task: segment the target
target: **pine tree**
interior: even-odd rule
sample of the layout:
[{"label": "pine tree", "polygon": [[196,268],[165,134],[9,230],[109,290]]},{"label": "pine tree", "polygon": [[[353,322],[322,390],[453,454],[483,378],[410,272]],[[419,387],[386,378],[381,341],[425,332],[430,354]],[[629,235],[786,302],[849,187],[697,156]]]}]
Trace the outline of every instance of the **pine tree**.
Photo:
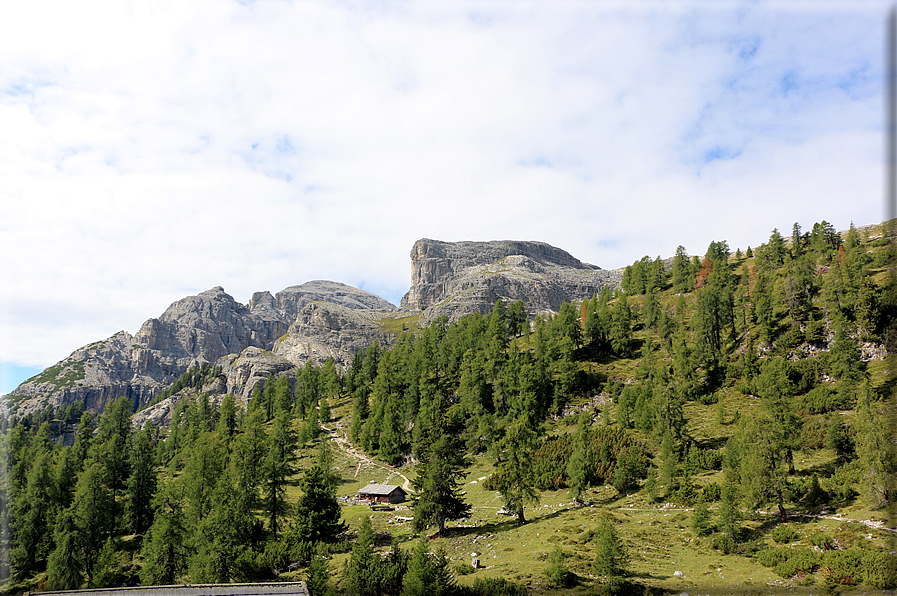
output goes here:
[{"label": "pine tree", "polygon": [[462,518],[470,513],[470,506],[463,498],[461,489],[465,475],[465,469],[470,463],[454,427],[447,418],[440,398],[436,397],[428,401],[418,417],[422,424],[427,430],[420,435],[416,450],[419,462],[417,475],[414,480],[415,498],[413,506],[415,528],[421,530],[433,523],[437,526],[439,536],[444,533],[446,520]]},{"label": "pine tree", "polygon": [[222,438],[215,433],[204,433],[194,444],[184,469],[184,474],[180,477],[188,502],[186,512],[189,520],[193,525],[205,518],[216,505],[212,497],[218,482],[223,476],[226,464],[226,450]]},{"label": "pine tree", "polygon": [[566,471],[567,477],[567,485],[575,503],[580,503],[582,494],[588,486],[587,453],[589,446],[589,432],[591,417],[587,412],[581,412],[578,418],[577,428],[574,437],[573,451],[568,462]]},{"label": "pine tree", "polygon": [[223,438],[229,446],[237,430],[237,407],[233,394],[228,393],[224,397],[221,402],[219,409],[219,416],[216,428],[216,432]]},{"label": "pine tree", "polygon": [[327,550],[325,545],[319,544],[317,550],[310,560],[307,570],[306,585],[311,595],[316,596],[328,596],[332,593],[333,589],[330,582],[330,578],[327,560]]},{"label": "pine tree", "polygon": [[211,498],[218,505],[196,524],[191,541],[194,553],[189,558],[189,571],[192,581],[200,583],[224,583],[246,579],[242,574],[241,563],[251,551],[252,543],[260,538],[262,531],[262,524],[241,500],[233,478],[227,475],[218,481]]},{"label": "pine tree", "polygon": [[707,536],[712,530],[712,526],[710,522],[710,513],[702,492],[699,496],[692,517],[692,531],[698,536]]},{"label": "pine tree", "polygon": [[92,579],[98,554],[97,545],[103,544],[112,534],[112,519],[111,512],[114,506],[113,495],[106,487],[109,481],[104,466],[95,461],[87,464],[86,468],[79,478],[74,499],[74,510],[79,530],[82,537],[84,549],[83,556],[83,563],[90,579]]},{"label": "pine tree", "polygon": [[13,568],[18,578],[43,569],[52,548],[55,483],[52,468],[52,455],[45,446],[40,446],[37,453],[31,458],[31,467],[26,476],[24,489],[14,494],[11,519],[13,523],[15,540],[11,555]]},{"label": "pine tree", "polygon": [[154,521],[144,541],[141,553],[144,563],[140,573],[141,582],[145,585],[173,585],[185,570],[186,556],[185,548],[186,534],[183,505],[183,497],[176,486],[161,486],[154,498]]},{"label": "pine tree", "polygon": [[555,588],[566,588],[572,583],[573,575],[568,569],[565,561],[565,557],[563,552],[559,546],[556,546],[549,556],[549,566],[545,572],[546,578],[550,587]]},{"label": "pine tree", "polygon": [[258,504],[259,496],[258,492],[262,477],[264,460],[267,449],[267,437],[264,430],[261,412],[257,411],[248,412],[240,428],[241,432],[235,437],[233,451],[231,458],[231,466],[237,479],[237,484],[240,488],[240,498],[248,509],[255,509]]},{"label": "pine tree", "polygon": [[109,537],[105,542],[96,559],[89,586],[92,588],[103,588],[115,586],[119,582],[118,563],[118,558],[113,538]]},{"label": "pine tree", "polygon": [[92,456],[105,466],[106,480],[111,491],[112,507],[110,513],[110,532],[115,533],[119,524],[117,498],[119,493],[126,488],[127,479],[130,473],[130,451],[129,446],[131,430],[131,417],[133,405],[129,398],[122,396],[104,411],[100,419],[97,433],[91,449]]}]

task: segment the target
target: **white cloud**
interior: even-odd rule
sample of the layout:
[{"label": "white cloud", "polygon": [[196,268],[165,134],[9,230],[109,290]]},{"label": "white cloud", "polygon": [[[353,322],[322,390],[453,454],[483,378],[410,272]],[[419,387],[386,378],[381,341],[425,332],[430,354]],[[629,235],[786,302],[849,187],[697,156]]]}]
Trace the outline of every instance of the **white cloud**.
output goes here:
[{"label": "white cloud", "polygon": [[361,286],[396,302],[408,287],[408,253],[415,239],[530,239],[550,242],[597,266],[619,267],[645,255],[671,255],[679,244],[698,254],[714,239],[743,247],[765,241],[770,230],[827,219],[838,227],[875,222],[881,217],[881,65],[885,2],[839,2],[613,3],[463,3],[228,2],[193,0],[186,2],[15,3],[0,18],[0,247],[0,338],[0,361],[49,365],[81,345],[124,329],[132,332],[175,299],[219,284],[244,303],[256,289],[273,291],[320,277]]}]

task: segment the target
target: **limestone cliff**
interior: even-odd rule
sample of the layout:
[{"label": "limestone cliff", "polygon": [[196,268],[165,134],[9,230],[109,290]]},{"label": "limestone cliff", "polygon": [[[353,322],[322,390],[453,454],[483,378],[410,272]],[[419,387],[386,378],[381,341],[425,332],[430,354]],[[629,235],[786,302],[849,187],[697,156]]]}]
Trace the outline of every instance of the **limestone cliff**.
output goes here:
[{"label": "limestone cliff", "polygon": [[583,299],[597,293],[605,285],[618,286],[622,275],[580,261],[561,249],[539,242],[502,241],[450,243],[427,239],[416,241],[411,251],[412,281],[410,290],[402,299],[402,309],[423,310],[422,322],[428,322],[441,315],[446,315],[453,321],[470,312],[489,312],[498,298],[510,301],[522,300],[531,316],[541,312],[556,312],[564,301]]},{"label": "limestone cliff", "polygon": [[[99,412],[120,396],[128,396],[139,409],[191,367],[202,362],[213,363],[242,354],[248,348],[267,351],[270,356],[277,340],[286,334],[301,312],[320,303],[348,312],[371,312],[375,308],[387,313],[397,311],[395,306],[372,294],[337,282],[313,281],[297,286],[291,286],[273,296],[268,292],[255,292],[248,306],[238,303],[220,287],[176,301],[159,317],[147,320],[134,336],[122,331],[108,339],[77,350],[67,358],[22,384],[0,403],[0,415],[16,414],[21,416],[52,405],[57,408],[79,401],[83,401],[87,410]],[[254,373],[244,374],[255,363],[244,357],[239,366],[224,366],[225,380],[221,389],[241,396],[249,394],[255,382],[265,371],[256,366]],[[320,360],[339,353],[341,362],[352,355],[340,351],[340,346],[350,349],[356,345],[344,338],[332,350],[317,335],[330,336],[330,330],[308,324],[299,331],[307,335],[293,338],[293,344],[319,345]],[[297,350],[292,363],[279,356],[278,372],[306,361]]]}]

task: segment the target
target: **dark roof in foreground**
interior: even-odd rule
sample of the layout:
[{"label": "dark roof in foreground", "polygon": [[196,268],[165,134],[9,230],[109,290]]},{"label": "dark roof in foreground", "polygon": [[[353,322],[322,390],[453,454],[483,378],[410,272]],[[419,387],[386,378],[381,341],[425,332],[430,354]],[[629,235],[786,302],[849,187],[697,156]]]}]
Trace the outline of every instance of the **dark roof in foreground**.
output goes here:
[{"label": "dark roof in foreground", "polygon": [[373,483],[372,482],[358,491],[358,493],[387,496],[395,490],[397,489],[404,491],[399,485],[389,485]]},{"label": "dark roof in foreground", "polygon": [[305,582],[279,582],[275,583],[210,584],[193,584],[131,587],[96,589],[43,592],[30,592],[32,596],[39,594],[60,596],[69,594],[82,596],[253,596],[286,595],[309,596]]}]

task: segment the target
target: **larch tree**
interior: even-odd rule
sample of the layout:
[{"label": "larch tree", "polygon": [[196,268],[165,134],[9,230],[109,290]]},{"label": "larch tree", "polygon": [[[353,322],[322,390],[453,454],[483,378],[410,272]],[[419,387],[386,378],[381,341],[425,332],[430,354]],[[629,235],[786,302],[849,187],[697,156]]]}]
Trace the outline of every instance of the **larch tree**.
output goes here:
[{"label": "larch tree", "polygon": [[458,430],[447,417],[441,397],[437,395],[427,401],[418,418],[426,429],[417,442],[415,451],[418,458],[417,475],[414,480],[415,497],[414,506],[414,527],[420,531],[431,524],[436,524],[440,536],[444,534],[446,520],[465,517],[470,512],[470,505],[463,499],[462,488],[466,468],[470,462],[457,435]]},{"label": "larch tree", "polygon": [[269,520],[269,528],[275,540],[280,529],[282,516],[289,511],[286,496],[286,490],[287,478],[295,472],[295,451],[297,444],[296,436],[291,427],[290,419],[285,411],[275,418],[268,440],[268,448],[263,467],[263,489],[265,510]]},{"label": "larch tree", "polygon": [[498,472],[500,476],[500,486],[499,491],[507,508],[517,514],[518,525],[526,523],[524,509],[526,505],[538,502],[539,496],[536,490],[532,470],[532,453],[537,444],[538,437],[535,431],[526,416],[514,420],[507,426],[504,437],[501,439],[500,446],[504,459],[498,465]]}]

